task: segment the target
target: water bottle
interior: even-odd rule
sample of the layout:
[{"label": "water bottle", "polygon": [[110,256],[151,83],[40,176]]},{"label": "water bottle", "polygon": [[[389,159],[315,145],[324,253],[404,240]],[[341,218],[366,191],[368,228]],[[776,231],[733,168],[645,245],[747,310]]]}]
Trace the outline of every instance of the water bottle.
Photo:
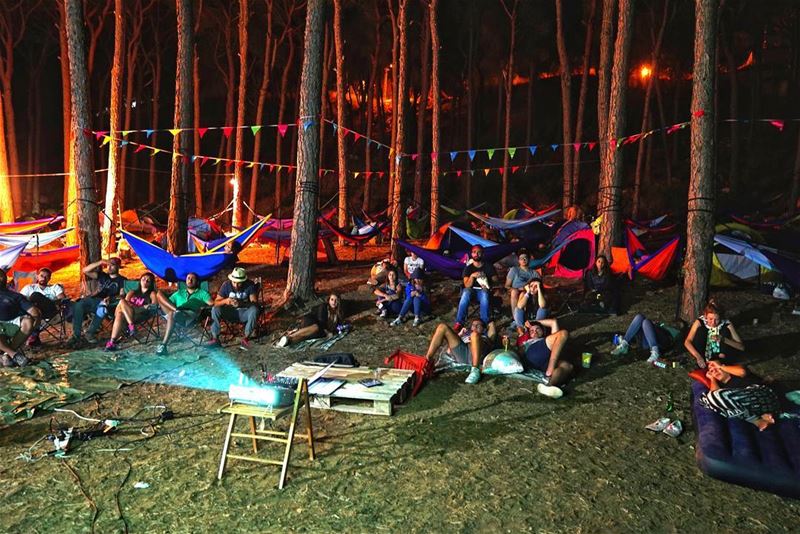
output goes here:
[{"label": "water bottle", "polygon": [[673,397],[671,392],[668,392],[667,398],[666,409],[667,412],[672,412],[674,408],[674,406]]}]

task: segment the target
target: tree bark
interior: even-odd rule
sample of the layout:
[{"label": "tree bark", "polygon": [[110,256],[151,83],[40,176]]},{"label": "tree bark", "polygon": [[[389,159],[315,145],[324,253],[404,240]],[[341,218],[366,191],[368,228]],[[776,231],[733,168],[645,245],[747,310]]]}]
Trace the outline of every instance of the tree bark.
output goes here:
[{"label": "tree bark", "polygon": [[120,143],[117,139],[121,138],[122,83],[124,64],[125,34],[124,0],[115,0],[114,17],[114,49],[111,73],[110,127],[109,135],[113,138],[109,145],[109,154],[105,200],[105,212],[106,216],[103,221],[102,237],[104,253],[108,255],[115,253],[117,246],[116,238],[117,226],[120,222],[118,218],[119,170],[121,166],[120,159],[121,152]]},{"label": "tree bark", "polygon": [[404,237],[404,212],[402,200],[402,189],[404,165],[407,158],[398,156],[404,153],[405,135],[405,119],[407,60],[408,51],[407,34],[407,8],[408,0],[398,0],[398,12],[397,19],[399,58],[398,62],[397,91],[398,97],[395,102],[397,109],[397,117],[396,138],[394,148],[395,162],[393,179],[393,193],[391,207],[392,218],[391,245],[391,257],[399,263],[401,259],[401,250],[396,241]]},{"label": "tree bark", "polygon": [[621,200],[622,178],[622,153],[617,146],[617,140],[622,136],[625,126],[626,95],[630,46],[633,18],[633,0],[619,0],[618,32],[616,37],[608,113],[607,133],[602,140],[607,144],[607,150],[603,153],[602,164],[603,170],[598,191],[598,201],[602,220],[598,252],[612,258],[611,247],[621,245],[622,235]]},{"label": "tree bark", "polygon": [[[328,90],[328,80],[335,51],[335,47],[331,45],[331,29],[326,20],[324,32],[323,53],[323,65],[321,87],[321,115],[320,126],[319,165],[320,169],[325,168],[325,146],[326,132],[325,121],[330,115],[330,106]],[[320,180],[320,194],[317,200],[321,202],[321,197],[328,194],[323,187],[327,181],[323,180],[321,175]]]},{"label": "tree bark", "polygon": [[510,155],[508,149],[510,144],[511,126],[511,115],[514,67],[514,51],[516,40],[516,20],[518,4],[518,0],[514,0],[510,8],[506,5],[506,1],[502,0],[502,5],[509,19],[510,27],[510,38],[508,60],[505,76],[505,108],[504,131],[504,152],[502,179],[501,204],[501,214],[505,214],[508,210],[508,200]]},{"label": "tree bark", "polygon": [[[577,111],[575,135],[574,140],[575,143],[582,143],[583,131],[583,126],[588,88],[588,83],[589,67],[591,58],[594,23],[596,11],[596,0],[590,0],[590,8],[586,26],[582,72]],[[573,205],[579,203],[580,197],[579,193],[581,152],[577,151],[573,153],[572,172],[572,184],[571,188]]]},{"label": "tree bark", "polygon": [[[342,0],[334,0],[334,18],[333,22],[336,63],[336,87],[337,121],[340,126],[337,131],[338,209],[338,226],[343,229],[348,223],[349,218],[347,164],[346,141],[345,137],[346,117],[345,103],[344,56],[344,44],[342,36]],[[338,243],[341,245],[345,242],[340,238]]]},{"label": "tree bark", "polygon": [[[293,296],[307,302],[315,298],[314,286],[316,265],[317,235],[317,198],[319,190],[318,174],[319,126],[320,98],[324,5],[324,0],[308,0],[305,28],[303,61],[300,85],[300,112],[301,124],[298,128],[297,166],[293,220],[291,236],[291,257],[288,271],[285,297]],[[301,122],[311,120],[311,124],[307,127]]]},{"label": "tree bark", "polygon": [[[602,182],[605,170],[602,164],[608,146],[606,138],[607,134],[608,111],[612,60],[613,56],[614,31],[613,22],[617,0],[603,0],[599,52],[599,61],[597,71],[598,78],[597,107],[598,139],[599,137],[598,150],[601,160],[599,181]],[[599,195],[597,201],[598,212],[603,200]]]},{"label": "tree bark", "polygon": [[247,85],[248,26],[249,16],[249,0],[239,0],[239,21],[238,26],[239,48],[239,74],[237,104],[237,118],[236,141],[233,189],[233,209],[232,226],[236,229],[243,228],[245,220],[243,213],[243,194],[242,189],[244,168],[240,162],[244,159],[244,134]]},{"label": "tree bark", "polygon": [[[474,72],[475,40],[476,29],[475,28],[475,6],[473,2],[468,2],[468,8],[469,12],[468,21],[469,28],[468,33],[467,70],[466,104],[467,110],[466,146],[470,148],[474,147],[475,113],[475,76]],[[467,158],[467,171],[463,174],[464,186],[464,204],[466,208],[471,207],[472,201],[472,162]]]},{"label": "tree bark", "polygon": [[78,240],[81,268],[100,259],[100,238],[97,205],[95,201],[91,138],[83,133],[91,130],[91,120],[88,72],[86,66],[86,49],[83,29],[82,2],[78,0],[65,0],[65,13],[70,73],[71,121],[73,165],[75,169],[79,194],[77,202],[79,223],[76,229]]},{"label": "tree bark", "polygon": [[716,38],[717,0],[695,0],[695,41],[691,112],[691,165],[687,210],[687,246],[683,270],[684,274],[680,315],[683,320],[690,321],[697,317],[706,300],[712,260],[716,187],[712,170],[714,149],[712,135],[716,112],[712,109],[714,80],[716,73],[715,42]]},{"label": "tree bark", "polygon": [[399,44],[399,30],[398,16],[395,12],[394,5],[394,0],[387,0],[392,26],[392,62],[391,66],[392,78],[391,111],[390,151],[389,156],[388,198],[387,205],[393,210],[395,179],[397,161],[396,154],[396,145],[398,118],[397,108],[399,100],[401,96],[398,91]]},{"label": "tree bark", "polygon": [[432,113],[431,127],[432,133],[431,139],[432,147],[431,186],[430,228],[431,236],[435,233],[439,225],[439,211],[440,207],[439,194],[439,188],[440,168],[439,164],[440,142],[440,81],[439,76],[440,46],[440,38],[437,24],[438,0],[431,0],[429,7],[429,18],[432,52],[431,75]]},{"label": "tree bark", "polygon": [[[67,36],[65,1],[61,0],[58,4],[59,12],[59,41],[62,90],[62,111],[64,172],[67,173],[64,179],[63,193],[65,222],[66,227],[78,228],[77,184],[72,155],[71,116],[69,50]],[[66,237],[66,245],[78,245],[78,232],[69,232]]]},{"label": "tree bark", "polygon": [[[153,59],[150,63],[152,80],[152,87],[151,128],[157,129],[159,122],[160,88],[162,68],[161,59],[160,34],[158,26],[154,24],[153,31],[153,36],[155,47],[153,55]],[[156,158],[150,158],[148,173],[148,203],[154,203],[157,201],[157,181]],[[154,132],[151,137],[150,142],[157,147],[157,139],[158,133]],[[196,147],[195,152],[199,153]],[[197,202],[202,202],[199,198]]]},{"label": "tree bark", "polygon": [[563,0],[556,0],[557,45],[560,67],[561,97],[562,105],[563,163],[562,209],[566,209],[573,204],[571,159],[574,151],[571,145],[573,140],[571,127],[572,123],[571,92],[571,69],[565,43],[563,25]]},{"label": "tree bark", "polygon": [[187,245],[188,215],[189,165],[188,152],[191,137],[188,130],[192,128],[192,63],[193,47],[192,0],[176,0],[177,30],[177,53],[174,128],[183,130],[173,138],[173,152],[181,156],[173,156],[172,163],[170,194],[170,205],[167,234],[169,251],[175,254],[185,253]]},{"label": "tree bark", "polygon": [[420,67],[420,93],[417,111],[417,128],[416,151],[418,155],[415,163],[414,190],[413,195],[415,206],[422,206],[423,188],[423,175],[426,158],[423,157],[425,136],[425,122],[430,86],[429,69],[431,49],[431,32],[428,9],[424,8],[422,26],[423,38],[420,47],[421,62]]}]

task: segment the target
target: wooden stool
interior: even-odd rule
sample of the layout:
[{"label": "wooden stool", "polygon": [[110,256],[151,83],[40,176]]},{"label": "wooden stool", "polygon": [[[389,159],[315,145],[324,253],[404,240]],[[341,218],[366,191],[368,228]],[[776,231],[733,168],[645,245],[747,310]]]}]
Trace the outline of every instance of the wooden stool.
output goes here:
[{"label": "wooden stool", "polygon": [[[309,459],[313,461],[315,457],[313,429],[309,402],[307,381],[302,379],[298,382],[293,405],[284,407],[258,406],[236,402],[232,402],[227,406],[220,408],[219,412],[231,414],[223,446],[221,460],[218,473],[218,480],[222,479],[228,458],[281,466],[278,488],[283,490],[294,439],[299,438],[306,440],[309,448]],[[282,461],[260,458],[255,456],[237,455],[228,453],[231,437],[252,438],[253,453],[258,454],[258,440],[274,442],[286,444]],[[290,415],[288,431],[264,430],[256,430],[255,418],[258,417],[274,421],[288,414]],[[306,414],[307,433],[303,434],[295,434],[295,427],[302,403]],[[233,432],[236,420],[239,415],[249,417],[250,433],[237,433]]]}]

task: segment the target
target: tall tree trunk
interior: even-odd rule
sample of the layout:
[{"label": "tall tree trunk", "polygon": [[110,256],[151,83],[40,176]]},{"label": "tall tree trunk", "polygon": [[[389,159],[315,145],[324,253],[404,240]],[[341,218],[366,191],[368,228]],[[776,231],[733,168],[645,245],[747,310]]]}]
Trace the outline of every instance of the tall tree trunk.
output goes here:
[{"label": "tall tree trunk", "polygon": [[391,100],[392,104],[391,113],[391,122],[389,164],[388,195],[387,205],[393,210],[395,180],[394,179],[396,172],[395,168],[397,164],[396,151],[396,145],[398,118],[397,110],[398,102],[402,96],[398,92],[399,41],[399,27],[398,18],[395,12],[394,4],[395,0],[387,0],[392,26],[392,62],[391,67],[392,77],[392,89]]},{"label": "tall tree trunk", "polygon": [[[337,130],[338,192],[338,225],[342,228],[348,224],[349,217],[346,140],[345,136],[346,132],[345,103],[344,56],[344,45],[342,35],[342,12],[342,0],[334,0],[334,18],[333,23],[336,60],[336,87],[337,121],[340,126]],[[340,245],[345,242],[340,238]]]},{"label": "tall tree trunk", "polygon": [[504,155],[502,177],[501,206],[501,213],[504,214],[508,211],[508,200],[510,155],[508,148],[510,144],[511,126],[511,115],[514,69],[514,51],[516,39],[516,20],[518,0],[514,0],[510,9],[506,4],[505,0],[501,3],[509,19],[510,27],[510,38],[508,60],[505,75],[505,109],[504,132]]},{"label": "tall tree trunk", "polygon": [[797,140],[792,182],[788,204],[788,214],[795,214],[798,210],[798,198],[800,198],[800,134],[798,134],[798,140]]},{"label": "tall tree trunk", "polygon": [[[374,9],[375,27],[375,40],[371,56],[370,73],[369,84],[367,90],[366,133],[367,139],[372,139],[375,106],[383,107],[382,99],[376,99],[376,88],[378,68],[378,60],[381,49],[381,30],[382,18],[377,1],[373,5]],[[371,172],[367,172],[364,177],[364,189],[362,205],[363,212],[369,212],[371,208],[371,187],[372,177]],[[372,172],[372,161],[371,142],[365,142],[365,169]]]},{"label": "tall tree trunk", "polygon": [[115,0],[114,17],[114,48],[113,61],[111,73],[110,130],[109,134],[113,139],[109,144],[109,158],[105,199],[105,210],[106,216],[103,221],[102,235],[103,239],[103,250],[105,254],[110,255],[116,252],[117,246],[116,237],[117,225],[121,223],[118,218],[119,170],[121,166],[120,159],[120,142],[115,140],[122,137],[120,133],[121,127],[122,83],[124,64],[125,34],[124,0]]},{"label": "tall tree trunk", "polygon": [[[298,129],[298,144],[294,210],[291,237],[291,257],[287,276],[286,297],[292,295],[305,301],[309,301],[315,298],[314,284],[315,280],[317,240],[317,197],[319,190],[318,173],[319,123],[315,121],[306,128],[303,124]],[[324,5],[324,0],[308,0],[305,28],[303,60],[300,84],[300,117],[317,117],[320,112],[320,98]]]},{"label": "tall tree trunk", "polygon": [[599,244],[599,253],[611,258],[611,247],[620,245],[622,240],[621,196],[622,182],[622,153],[616,145],[625,128],[626,93],[629,57],[633,18],[633,0],[619,0],[619,12],[612,73],[610,97],[608,111],[607,133],[602,140],[608,145],[601,163],[603,170],[598,195],[602,220]]},{"label": "tall tree trunk", "polygon": [[245,219],[242,212],[243,208],[243,194],[242,190],[244,169],[240,163],[244,158],[244,136],[247,77],[248,34],[249,0],[239,0],[239,22],[238,26],[239,46],[239,80],[238,84],[236,141],[235,158],[237,162],[234,166],[233,195],[233,210],[232,227],[241,229],[244,225]]},{"label": "tall tree trunk", "polygon": [[[586,99],[588,88],[588,83],[589,67],[591,58],[594,23],[596,11],[596,0],[591,0],[589,14],[586,25],[581,83],[577,111],[575,136],[574,143],[582,143],[583,131],[583,124],[585,115]],[[580,168],[581,152],[577,151],[573,153],[572,185],[571,189],[573,203],[579,203]]]},{"label": "tall tree trunk", "polygon": [[[199,63],[199,51],[196,37],[199,33],[200,29],[200,24],[203,14],[203,1],[201,0],[198,6],[194,23],[193,32],[195,36],[195,42],[193,46],[192,69],[193,119],[193,148],[195,156],[203,153],[200,132],[201,123],[200,110],[200,88]],[[194,184],[194,189],[193,202],[190,202],[189,208],[196,217],[202,217],[206,203],[204,196],[203,185],[203,174],[201,168],[202,160],[198,158],[193,162]]]},{"label": "tall tree trunk", "polygon": [[399,57],[398,62],[397,89],[397,98],[395,104],[397,108],[397,117],[396,138],[394,148],[395,159],[394,174],[391,179],[393,183],[393,194],[391,206],[392,219],[391,244],[391,257],[399,263],[401,259],[401,251],[396,241],[404,236],[404,211],[402,203],[402,190],[404,165],[407,158],[398,156],[404,153],[405,135],[405,119],[407,60],[408,51],[407,34],[407,8],[408,0],[398,0],[398,11],[397,20]]},{"label": "tall tree trunk", "polygon": [[[611,74],[611,66],[613,58],[614,29],[613,22],[617,0],[603,0],[599,49],[599,61],[597,71],[598,75],[597,108],[598,140],[598,152],[601,160],[599,182],[603,182],[605,169],[602,163],[605,157],[605,153],[608,147],[607,134],[608,111]],[[603,201],[601,195],[597,196],[597,209],[599,213]]]},{"label": "tall tree trunk", "polygon": [[435,233],[439,225],[439,211],[440,207],[439,196],[439,187],[440,169],[439,164],[440,142],[440,81],[439,77],[440,41],[437,23],[438,5],[438,0],[431,0],[429,7],[429,18],[432,50],[431,79],[432,107],[432,116],[431,125],[432,135],[431,139],[432,147],[431,189],[430,226],[431,236]]},{"label": "tall tree trunk", "polygon": [[560,67],[561,96],[562,104],[563,164],[563,170],[562,209],[566,210],[573,203],[571,158],[574,152],[571,146],[573,139],[572,135],[571,78],[571,69],[564,37],[562,5],[563,0],[556,0],[557,45]]},{"label": "tall tree trunk", "polygon": [[[152,76],[152,93],[151,128],[158,129],[159,119],[160,91],[162,67],[161,62],[161,50],[159,40],[159,33],[157,29],[154,29],[154,37],[155,50],[153,60],[151,64]],[[148,203],[156,203],[157,199],[157,181],[156,158],[150,158],[148,173]],[[157,139],[158,133],[154,131],[149,142],[154,146],[157,146]],[[196,202],[203,202],[199,197]],[[200,153],[196,148],[195,153]]]},{"label": "tall tree trunk", "polygon": [[[326,132],[325,121],[330,115],[330,106],[328,90],[328,80],[335,49],[331,44],[331,30],[329,24],[325,24],[323,51],[323,64],[321,88],[321,125],[320,130],[319,165],[320,169],[324,169],[325,157],[325,144]],[[321,190],[317,200],[321,202],[321,197],[328,194],[323,188],[327,181],[320,178],[320,184]]]},{"label": "tall tree trunk", "polygon": [[80,193],[77,202],[79,223],[77,227],[78,242],[81,268],[100,259],[100,237],[97,206],[95,200],[91,140],[83,132],[91,130],[91,117],[88,73],[86,66],[86,55],[85,38],[83,34],[83,17],[82,2],[78,0],[65,0],[65,13],[70,73],[71,119],[73,166],[76,172],[77,188]]},{"label": "tall tree trunk", "polygon": [[420,96],[417,111],[417,131],[416,148],[417,158],[415,167],[414,188],[413,196],[415,206],[422,206],[423,186],[423,174],[426,158],[423,158],[425,134],[425,120],[430,88],[429,67],[430,59],[431,33],[428,10],[424,9],[423,14],[422,28],[423,36],[420,52],[421,59],[420,76]]},{"label": "tall tree trunk", "polygon": [[[78,228],[77,185],[72,156],[71,115],[71,106],[69,52],[67,37],[65,1],[61,0],[58,4],[59,12],[59,41],[62,95],[63,154],[65,175],[63,190],[65,226]],[[78,244],[78,232],[69,232],[66,237],[66,245],[72,245]],[[0,165],[3,158],[0,157]]]},{"label": "tall tree trunk", "polygon": [[[5,133],[5,118],[3,113],[0,113],[0,222],[13,222],[15,219],[15,204],[13,201],[13,193],[9,176],[8,161]],[[0,99],[4,98],[0,92]]]},{"label": "tall tree trunk", "polygon": [[[526,145],[530,147],[532,142],[533,128],[534,84],[535,74],[535,69],[532,61],[529,66],[529,78],[527,90],[527,96],[526,100],[527,104],[526,111]],[[525,167],[527,168],[530,163],[531,157],[530,150],[525,150]]]},{"label": "tall tree trunk", "polygon": [[[295,46],[294,39],[290,38],[288,45],[289,45],[288,56],[282,74],[280,88],[278,115],[278,123],[283,124],[285,115],[289,73],[292,65],[295,52]],[[282,204],[282,171],[278,166],[275,176],[275,189],[274,210],[279,219],[282,214],[281,210]],[[279,134],[276,141],[276,162],[279,166],[283,161],[282,156],[282,145],[283,137]]]},{"label": "tall tree trunk", "polygon": [[691,110],[693,115],[691,121],[691,169],[688,193],[687,236],[686,255],[683,268],[684,274],[680,315],[683,320],[690,321],[698,315],[706,300],[711,267],[716,189],[712,168],[714,148],[712,138],[712,130],[716,115],[712,108],[714,79],[716,74],[715,42],[716,38],[717,0],[695,0],[695,39]]},{"label": "tall tree trunk", "polygon": [[177,52],[174,124],[173,128],[183,130],[173,140],[173,152],[181,155],[172,159],[172,165],[170,193],[170,205],[167,234],[169,251],[175,254],[181,254],[185,252],[187,245],[188,217],[189,165],[188,151],[191,138],[189,131],[192,126],[192,63],[193,47],[192,0],[176,0],[177,30]]},{"label": "tall tree trunk", "polygon": [[[475,6],[473,2],[468,2],[468,8],[469,12],[468,21],[469,26],[468,35],[467,68],[467,85],[466,89],[467,105],[466,103],[467,111],[466,146],[471,149],[474,145],[475,115],[475,73],[474,75],[475,37],[476,32],[475,25]],[[464,186],[464,202],[465,208],[471,207],[472,199],[472,161],[467,157],[467,172],[463,174],[465,183]]]}]

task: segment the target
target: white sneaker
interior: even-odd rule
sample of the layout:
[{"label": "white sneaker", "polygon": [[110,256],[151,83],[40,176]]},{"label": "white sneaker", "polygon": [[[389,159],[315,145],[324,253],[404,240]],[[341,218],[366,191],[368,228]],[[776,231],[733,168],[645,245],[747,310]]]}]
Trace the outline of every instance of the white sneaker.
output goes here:
[{"label": "white sneaker", "polygon": [[289,344],[289,340],[288,336],[284,335],[279,340],[276,344],[276,346],[280,348],[285,347]]},{"label": "white sneaker", "polygon": [[466,384],[476,384],[480,380],[481,374],[479,367],[472,367],[470,372],[468,376],[465,381]]},{"label": "white sneaker", "polygon": [[647,361],[647,362],[652,364],[660,359],[661,355],[660,356],[660,351],[658,347],[651,347],[650,351],[650,355]]},{"label": "white sneaker", "polygon": [[557,386],[553,386],[542,384],[537,384],[537,391],[541,394],[553,399],[560,399],[563,395],[563,390]]},{"label": "white sneaker", "polygon": [[402,322],[401,318],[399,317],[390,322],[390,326],[394,327],[395,326],[400,326]]},{"label": "white sneaker", "polygon": [[388,313],[386,309],[382,309],[379,315],[382,318],[386,318]]},{"label": "white sneaker", "polygon": [[419,326],[421,321],[419,316],[415,316],[414,320],[413,321],[413,327],[417,327]]},{"label": "white sneaker", "polygon": [[629,343],[623,339],[618,346],[609,353],[613,356],[621,356],[627,354],[629,349]]}]

